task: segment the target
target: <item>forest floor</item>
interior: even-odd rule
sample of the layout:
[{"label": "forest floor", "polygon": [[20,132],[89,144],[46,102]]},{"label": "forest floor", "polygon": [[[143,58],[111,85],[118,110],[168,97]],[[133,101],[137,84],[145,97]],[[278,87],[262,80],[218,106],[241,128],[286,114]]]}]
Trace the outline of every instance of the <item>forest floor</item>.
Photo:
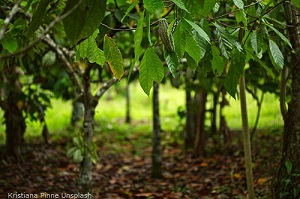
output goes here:
[{"label": "forest floor", "polygon": [[[198,198],[202,199],[211,198],[245,198],[246,192],[246,183],[241,132],[234,132],[236,138],[230,154],[227,150],[216,150],[212,143],[208,142],[206,148],[206,157],[198,158],[193,157],[191,152],[186,152],[176,143],[168,143],[163,145],[163,152],[162,179],[151,179],[151,146],[142,146],[137,153],[135,146],[131,141],[114,143],[105,141],[106,145],[97,140],[99,159],[94,166],[93,175],[94,185],[93,194],[95,199],[101,199],[110,198],[114,199],[123,198]],[[62,138],[45,145],[40,139],[27,140],[22,148],[23,162],[18,164],[2,159],[0,153],[0,198],[13,198],[7,194],[12,193],[40,194],[46,192],[50,194],[76,193],[76,182],[79,172],[79,164],[66,157],[66,151],[72,142],[68,139]],[[255,193],[257,198],[269,198],[271,179],[279,162],[280,154],[281,136],[258,132],[253,142],[253,169]],[[118,145],[118,150],[111,150],[114,145]],[[59,198],[66,197],[60,194]],[[132,136],[130,140],[136,138]]]}]

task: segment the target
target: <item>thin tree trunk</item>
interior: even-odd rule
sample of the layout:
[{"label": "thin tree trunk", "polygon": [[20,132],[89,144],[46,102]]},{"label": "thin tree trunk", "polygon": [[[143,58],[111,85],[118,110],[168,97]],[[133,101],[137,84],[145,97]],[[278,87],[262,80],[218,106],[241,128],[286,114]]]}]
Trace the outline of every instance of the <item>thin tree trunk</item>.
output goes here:
[{"label": "thin tree trunk", "polygon": [[[195,133],[195,106],[194,102],[192,98],[191,91],[189,88],[186,88],[186,116],[185,135],[185,148],[186,150],[191,149],[194,147]],[[186,82],[186,86],[188,87],[188,79]]]},{"label": "thin tree trunk", "polygon": [[83,193],[92,193],[92,166],[91,153],[90,148],[94,134],[94,122],[95,104],[94,99],[91,93],[90,86],[90,68],[87,68],[84,74],[84,112],[83,133],[83,143],[84,147],[83,160],[81,163],[80,167],[79,186],[79,190]]},{"label": "thin tree trunk", "polygon": [[153,131],[154,135],[153,139],[152,158],[152,177],[156,178],[160,178],[162,174],[161,170],[162,160],[162,156],[161,137],[161,126],[160,122],[159,103],[159,84],[155,82],[153,86]]},{"label": "thin tree trunk", "polygon": [[[207,98],[207,91],[204,89],[206,88],[201,87],[195,97],[197,102],[199,103],[197,116],[196,119],[196,132],[195,145],[194,150],[195,148],[195,155],[198,157],[203,157],[205,154],[205,117],[206,107],[205,109]],[[198,98],[197,96],[198,94]]]},{"label": "thin tree trunk", "polygon": [[240,97],[241,109],[243,128],[243,139],[244,151],[246,170],[246,177],[247,183],[248,197],[249,199],[253,199],[255,198],[253,182],[252,164],[251,149],[250,133],[249,131],[248,118],[247,107],[246,96],[245,89],[246,91],[245,80],[245,76],[241,75],[239,84],[240,92]]},{"label": "thin tree trunk", "polygon": [[[292,71],[292,89],[291,100],[288,106],[288,110],[286,114],[283,114],[284,120],[284,128],[283,143],[282,156],[280,164],[278,169],[276,178],[274,180],[272,192],[272,197],[275,199],[279,198],[288,199],[293,198],[298,199],[300,196],[300,186],[299,188],[300,180],[299,176],[300,172],[300,104],[300,59],[299,54],[291,53],[292,59],[291,65],[293,66]],[[298,9],[291,4],[289,0],[284,3],[286,18],[287,16],[287,22],[289,29],[289,37],[292,44],[295,52],[299,53],[300,47],[300,34],[299,36],[300,29],[299,25],[300,21]],[[281,107],[284,113],[285,107]]]},{"label": "thin tree trunk", "polygon": [[125,122],[129,124],[131,123],[131,119],[130,108],[130,90],[129,81],[127,81],[126,88],[126,115]]}]

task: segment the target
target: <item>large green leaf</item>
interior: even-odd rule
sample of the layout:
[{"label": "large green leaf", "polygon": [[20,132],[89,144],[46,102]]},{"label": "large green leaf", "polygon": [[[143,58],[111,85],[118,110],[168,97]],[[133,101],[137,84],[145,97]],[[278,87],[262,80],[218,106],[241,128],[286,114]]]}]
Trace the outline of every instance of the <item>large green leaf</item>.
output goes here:
[{"label": "large green leaf", "polygon": [[182,1],[183,0],[172,0],[176,5],[178,7],[181,9],[187,11],[185,12],[189,12]]},{"label": "large green leaf", "polygon": [[151,13],[156,13],[154,12],[159,11],[164,9],[164,5],[162,0],[144,0],[144,6],[147,11]]},{"label": "large green leaf", "polygon": [[104,54],[107,62],[114,76],[115,77],[119,80],[121,79],[124,73],[124,66],[123,59],[121,53],[113,39],[105,35],[104,40]]},{"label": "large green leaf", "polygon": [[134,67],[134,66],[139,59],[140,56],[142,52],[141,44],[143,35],[144,17],[144,12],[142,12],[140,18],[139,18],[136,30],[134,34],[134,52],[135,56],[131,63],[130,70],[129,74],[128,79],[130,78],[132,71]]},{"label": "large green leaf", "polygon": [[188,68],[189,67],[194,73],[198,67],[198,62],[197,62],[188,54],[186,54],[187,64]]},{"label": "large green leaf", "polygon": [[100,32],[97,29],[92,35],[82,42],[77,46],[77,59],[82,58],[87,58],[91,64],[96,62],[99,65],[103,66],[105,62],[106,58],[105,60],[104,52],[98,47],[95,38],[98,36],[96,35]]},{"label": "large green leaf", "polygon": [[282,69],[284,64],[284,57],[281,51],[275,41],[274,41],[270,39],[269,42],[269,51],[271,59],[272,62],[275,67]]},{"label": "large green leaf", "polygon": [[142,59],[139,72],[139,81],[141,86],[145,93],[149,96],[150,92],[151,87],[152,89],[153,83],[154,81],[158,83],[161,82],[164,76],[164,69],[161,61],[157,54],[155,53],[154,48],[150,48],[148,49],[147,49]]},{"label": "large green leaf", "polygon": [[200,61],[201,57],[201,50],[196,40],[191,36],[187,36],[186,39],[186,45],[185,50],[195,61],[197,63]]},{"label": "large green leaf", "polygon": [[181,0],[184,2],[185,6],[187,9],[193,16],[194,17],[198,19],[207,17],[214,7],[216,3],[216,1],[214,0],[203,0],[199,1],[191,0]]},{"label": "large green leaf", "polygon": [[43,22],[44,17],[47,16],[47,7],[52,0],[39,0],[39,2],[33,14],[32,19],[30,23],[27,31],[27,35],[32,35],[39,27]]},{"label": "large green leaf", "polygon": [[252,32],[251,41],[251,46],[253,49],[256,55],[260,58],[262,57],[262,51],[263,43],[263,39],[260,33],[259,34],[257,30],[255,30]]},{"label": "large green leaf", "polygon": [[165,59],[168,67],[173,77],[175,78],[175,74],[178,68],[178,60],[176,54],[177,53],[172,52],[174,53],[166,51],[165,50],[164,55]]},{"label": "large green leaf", "polygon": [[288,39],[278,30],[274,27],[272,27],[274,26],[268,23],[264,23],[275,32],[287,45],[288,43],[288,46],[292,49],[293,48],[289,40],[290,39]]},{"label": "large green leaf", "polygon": [[1,41],[2,43],[3,48],[7,50],[8,52],[13,53],[18,49],[18,43],[16,39],[14,38],[5,38]]},{"label": "large green leaf", "polygon": [[185,19],[186,22],[199,34],[199,36],[203,37],[208,43],[210,43],[210,39],[206,32],[199,26],[193,22],[189,20]]},{"label": "large green leaf", "polygon": [[185,51],[186,41],[186,32],[182,24],[183,23],[179,23],[179,25],[177,26],[173,35],[175,46],[175,51],[178,57],[181,58],[183,57]]},{"label": "large green leaf", "polygon": [[224,85],[228,93],[229,93],[234,99],[237,91],[237,87],[239,80],[241,74],[243,73],[245,65],[245,55],[241,52],[234,48],[232,54],[233,54],[231,64],[227,75],[224,81]]},{"label": "large green leaf", "polygon": [[215,23],[213,23],[215,27],[216,27],[222,37],[226,39],[230,44],[234,45],[237,49],[237,50],[241,52],[243,49],[241,45],[238,40],[238,38],[232,35],[223,27],[214,22]]},{"label": "large green leaf", "polygon": [[[63,21],[65,31],[70,42],[71,46],[76,45],[79,41],[88,37],[99,27],[104,16],[106,7],[106,0],[68,0],[64,12],[65,13],[71,12]],[[82,3],[78,6],[79,1]]]},{"label": "large green leaf", "polygon": [[220,56],[220,52],[218,48],[216,46],[212,46],[212,50],[213,58],[211,62],[212,62],[212,66],[214,74],[217,76],[221,76],[225,67],[225,63],[223,58],[224,57]]}]

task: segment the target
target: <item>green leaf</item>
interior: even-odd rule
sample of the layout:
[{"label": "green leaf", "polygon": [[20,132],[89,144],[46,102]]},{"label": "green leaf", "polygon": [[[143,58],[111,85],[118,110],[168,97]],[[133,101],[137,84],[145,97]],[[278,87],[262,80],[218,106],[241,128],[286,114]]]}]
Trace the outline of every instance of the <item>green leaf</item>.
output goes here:
[{"label": "green leaf", "polygon": [[288,45],[292,50],[293,48],[289,40],[289,39],[286,38],[283,34],[270,24],[269,23],[265,23],[268,27],[274,31],[287,45],[288,43]]},{"label": "green leaf", "polygon": [[212,66],[214,74],[217,76],[221,76],[223,72],[225,67],[225,63],[223,57],[221,56],[220,55],[219,49],[215,46],[212,46],[212,50],[213,58],[211,62],[212,62]]},{"label": "green leaf", "polygon": [[131,12],[134,7],[135,9],[135,7],[138,3],[140,1],[136,1],[132,3],[128,8],[125,13],[125,14],[121,20],[122,23],[123,21],[127,15]]},{"label": "green leaf", "polygon": [[14,53],[18,48],[18,43],[16,39],[14,38],[4,38],[2,41],[2,45],[4,49],[5,49],[10,53]]},{"label": "green leaf", "polygon": [[291,161],[290,160],[286,160],[285,162],[285,166],[287,171],[287,174],[291,174],[292,169],[292,165],[293,166]]},{"label": "green leaf", "polygon": [[144,12],[142,12],[140,18],[139,18],[136,30],[134,34],[134,52],[135,56],[133,60],[132,61],[130,68],[128,79],[130,78],[132,71],[134,67],[134,66],[139,59],[140,56],[142,52],[141,44],[143,36],[144,17]]},{"label": "green leaf", "polygon": [[157,54],[155,53],[154,48],[151,48],[147,49],[143,57],[140,65],[139,76],[139,81],[141,86],[145,93],[149,96],[151,87],[152,87],[154,81],[158,83],[161,82],[164,76],[164,69],[161,61]]},{"label": "green leaf", "polygon": [[188,68],[189,67],[194,73],[198,67],[198,63],[188,54],[186,56]]},{"label": "green leaf", "polygon": [[175,46],[175,51],[178,57],[181,58],[183,57],[185,51],[186,43],[186,32],[182,24],[183,23],[179,23],[179,25],[177,26],[173,35]]},{"label": "green leaf", "polygon": [[247,50],[247,56],[248,54],[251,58],[252,59],[260,64],[267,72],[272,78],[275,78],[275,76],[272,70],[267,66],[265,62],[264,62],[258,57],[254,54],[253,55],[252,51]]},{"label": "green leaf", "polygon": [[106,6],[106,0],[83,0],[81,4],[78,6],[79,0],[68,0],[65,7],[64,14],[72,10],[76,5],[77,8],[66,17],[63,21],[65,31],[67,36],[70,41],[70,45],[72,46],[78,43],[79,41],[88,37],[100,26],[101,22],[104,17]]},{"label": "green leaf", "polygon": [[238,23],[242,22],[245,28],[247,28],[248,25],[247,16],[244,10],[240,10],[236,11],[234,15],[235,15],[237,23]]},{"label": "green leaf", "polygon": [[104,40],[104,54],[107,62],[114,76],[115,77],[119,80],[121,79],[124,73],[124,69],[123,60],[121,53],[113,39],[105,35]]},{"label": "green leaf", "polygon": [[208,44],[206,40],[204,40],[204,38],[199,35],[196,31],[191,32],[193,33],[193,36],[196,41],[197,42],[199,47],[200,47],[201,55],[200,59],[201,59],[205,56],[206,52],[207,44]]},{"label": "green leaf", "polygon": [[197,42],[192,36],[188,36],[187,38],[186,36],[186,45],[185,50],[195,61],[197,63],[200,61],[201,57],[201,51],[199,46]]},{"label": "green leaf", "polygon": [[274,66],[278,67],[278,68],[282,69],[284,64],[284,58],[282,53],[278,46],[274,41],[270,39],[269,42],[269,49],[271,60]]},{"label": "green leaf", "polygon": [[214,7],[216,3],[216,1],[214,0],[202,0],[199,2],[200,1],[190,0],[182,0],[185,5],[185,6],[187,9],[192,15],[194,17],[197,19],[204,18],[206,18],[210,13]]},{"label": "green leaf", "polygon": [[244,5],[243,0],[233,0],[234,4],[240,9],[243,9],[244,7]]},{"label": "green leaf", "polygon": [[99,65],[103,66],[106,60],[104,54],[104,52],[98,47],[95,38],[98,36],[96,35],[100,32],[97,30],[93,33],[93,35],[89,37],[78,45],[77,48],[77,61],[79,57],[84,58],[82,59],[86,58],[88,59],[90,63],[96,63]]},{"label": "green leaf", "polygon": [[156,11],[160,11],[164,9],[164,5],[162,0],[144,0],[144,6],[147,11],[151,13],[155,13]]},{"label": "green leaf", "polygon": [[82,154],[80,149],[76,149],[73,154],[73,160],[78,163],[82,162],[83,158]]},{"label": "green leaf", "polygon": [[189,12],[182,1],[183,0],[172,0],[176,5],[176,6],[185,11],[189,13]]},{"label": "green leaf", "polygon": [[188,24],[192,26],[192,27],[199,35],[200,36],[204,38],[208,43],[210,43],[210,39],[206,32],[199,26],[193,22],[189,20],[185,19],[184,19]]},{"label": "green leaf", "polygon": [[298,8],[300,8],[300,0],[292,0],[292,3]]},{"label": "green leaf", "polygon": [[173,52],[173,53],[166,51],[165,50],[164,56],[168,67],[173,77],[175,78],[175,74],[178,68],[178,60],[176,55],[177,54]]},{"label": "green leaf", "polygon": [[34,12],[32,17],[32,21],[30,23],[27,31],[27,35],[30,36],[36,31],[43,22],[44,17],[47,16],[47,7],[51,1],[52,0],[39,0],[39,2]]},{"label": "green leaf", "polygon": [[229,93],[234,99],[237,91],[237,87],[239,80],[241,74],[243,73],[245,65],[245,55],[241,52],[234,48],[232,54],[233,54],[231,64],[227,75],[224,81],[224,85],[228,93]]},{"label": "green leaf", "polygon": [[241,52],[243,49],[240,43],[239,43],[237,38],[229,33],[227,30],[216,23],[213,23],[219,32],[221,36],[225,38],[230,44],[234,45],[237,49],[237,50]]},{"label": "green leaf", "polygon": [[255,30],[252,32],[251,41],[251,46],[253,49],[256,55],[260,58],[262,57],[262,51],[263,43],[263,39],[261,35],[262,34],[259,34],[257,30]]}]

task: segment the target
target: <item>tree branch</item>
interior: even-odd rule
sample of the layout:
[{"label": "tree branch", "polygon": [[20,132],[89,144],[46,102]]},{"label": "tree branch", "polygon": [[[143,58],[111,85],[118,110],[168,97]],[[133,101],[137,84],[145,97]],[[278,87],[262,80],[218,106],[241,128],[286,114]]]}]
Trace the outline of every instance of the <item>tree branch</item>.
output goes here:
[{"label": "tree branch", "polygon": [[49,35],[46,35],[42,40],[55,51],[62,63],[72,82],[78,92],[78,93],[82,94],[83,92],[83,87],[81,82],[76,74],[74,69],[73,67],[68,60],[63,52],[63,51],[60,46],[59,46],[51,39]]},{"label": "tree branch", "polygon": [[54,19],[45,30],[40,34],[39,35],[35,40],[23,48],[19,50],[14,53],[8,54],[4,56],[1,56],[0,59],[1,60],[18,55],[22,54],[29,50],[30,49],[44,38],[49,31],[59,22],[66,18],[68,16],[74,11],[78,8],[78,7],[83,1],[84,0],[80,0],[74,7],[67,12]]}]

